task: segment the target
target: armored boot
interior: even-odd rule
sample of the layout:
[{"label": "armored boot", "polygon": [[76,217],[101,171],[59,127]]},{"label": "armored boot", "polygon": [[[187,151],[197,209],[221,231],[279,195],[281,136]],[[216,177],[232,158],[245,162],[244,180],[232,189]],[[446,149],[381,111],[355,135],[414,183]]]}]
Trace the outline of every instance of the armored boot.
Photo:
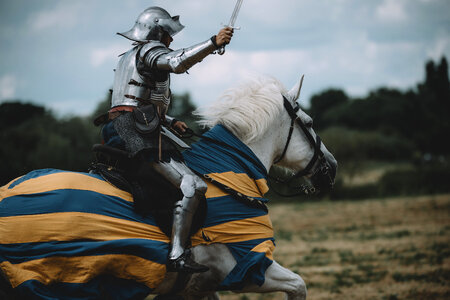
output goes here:
[{"label": "armored boot", "polygon": [[174,212],[172,232],[172,245],[167,264],[167,268],[169,272],[175,272],[196,273],[205,272],[209,270],[208,266],[201,265],[195,262],[190,256],[190,251],[185,249],[188,240],[190,235],[190,230],[193,217],[198,205],[201,193],[204,193],[204,184],[200,179],[202,186],[198,188],[195,183],[196,179],[198,179],[193,176],[188,175],[183,178],[181,189],[184,195],[183,200],[176,202]]}]

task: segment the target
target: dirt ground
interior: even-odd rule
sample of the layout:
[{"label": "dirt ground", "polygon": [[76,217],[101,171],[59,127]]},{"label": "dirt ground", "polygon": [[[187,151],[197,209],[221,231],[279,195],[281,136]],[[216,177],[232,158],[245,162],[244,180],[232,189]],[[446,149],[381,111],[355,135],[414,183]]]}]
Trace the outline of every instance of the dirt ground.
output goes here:
[{"label": "dirt ground", "polygon": [[[279,263],[302,276],[308,286],[308,300],[337,299],[378,299],[387,300],[410,299],[450,299],[450,195],[412,197],[361,200],[336,202],[324,201],[294,204],[270,204],[270,213],[276,233],[276,243],[275,258]],[[234,299],[284,299],[283,293],[237,295],[227,292],[220,292],[221,299],[229,300]]]}]

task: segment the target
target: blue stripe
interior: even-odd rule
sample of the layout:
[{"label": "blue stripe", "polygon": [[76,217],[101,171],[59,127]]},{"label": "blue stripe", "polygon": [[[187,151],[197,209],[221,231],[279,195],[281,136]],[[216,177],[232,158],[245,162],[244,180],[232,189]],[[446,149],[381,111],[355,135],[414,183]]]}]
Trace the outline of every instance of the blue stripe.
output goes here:
[{"label": "blue stripe", "polygon": [[251,251],[238,262],[236,266],[226,277],[220,284],[221,289],[233,290],[234,289],[242,289],[249,281],[260,286],[264,283],[265,279],[265,272],[269,266],[274,262],[267,258],[264,253],[253,252]]},{"label": "blue stripe", "polygon": [[275,239],[273,238],[260,238],[262,239],[257,239],[246,241],[232,243],[228,243],[226,244],[230,249],[230,250],[235,258],[236,259],[237,259],[243,256],[253,249],[253,248],[262,243],[268,240],[271,240],[274,244],[275,246]]},{"label": "blue stripe", "polygon": [[229,196],[225,196],[212,198],[207,199],[208,206],[208,210],[206,219],[203,227],[209,227],[233,221],[238,220],[262,216],[267,214],[264,210],[251,207],[239,201],[228,195]]},{"label": "blue stripe", "polygon": [[80,212],[97,214],[156,226],[155,220],[150,216],[144,216],[135,212],[132,203],[115,196],[104,195],[96,192],[84,190],[63,189],[46,192],[33,194],[19,195],[5,198],[0,204],[0,217],[5,217],[27,215],[43,214],[61,212]]},{"label": "blue stripe", "polygon": [[30,172],[14,181],[8,188],[8,189],[12,189],[13,188],[21,183],[30,179],[37,178],[41,176],[43,176],[56,173],[63,172],[62,170],[54,169],[39,169]]},{"label": "blue stripe", "polygon": [[[204,135],[206,136],[225,143],[233,148],[223,146],[203,139],[191,145],[192,149],[183,152],[183,156],[188,166],[198,173],[202,174],[219,173],[227,172],[231,171],[237,173],[246,173],[251,179],[257,179],[266,178],[267,172],[264,166],[251,150],[222,125],[217,125]],[[234,148],[238,149],[253,159],[251,162],[232,149]]]},{"label": "blue stripe", "polygon": [[8,261],[15,264],[42,258],[57,256],[62,257],[92,256],[114,254],[124,254],[131,255],[162,264],[166,263],[168,251],[168,243],[158,241],[142,239],[121,239],[123,240],[103,241],[91,241],[93,240],[61,242],[57,241],[49,242],[29,243],[7,244],[0,244],[0,262],[4,261]]},{"label": "blue stripe", "polygon": [[250,281],[260,286],[264,283],[266,270],[273,261],[266,257],[264,252],[251,252],[253,248],[267,240],[271,240],[275,245],[274,238],[264,238],[262,239],[257,239],[248,241],[232,243],[228,243],[226,244],[238,264],[233,269],[221,283],[221,288],[232,289],[239,289],[243,287],[245,282]]},{"label": "blue stripe", "polygon": [[[233,147],[234,148],[238,149],[243,152],[250,157],[258,164],[254,166],[258,170],[265,179],[267,171],[262,163],[259,159],[253,152],[250,148],[237,138],[234,134],[221,124],[219,124],[204,134],[205,136],[211,138],[220,140]],[[243,160],[247,160],[241,156]],[[249,162],[247,163],[253,164],[253,162]]]},{"label": "blue stripe", "polygon": [[102,180],[104,180],[102,177],[96,174],[77,172],[66,171],[57,169],[53,169],[47,168],[49,169],[40,169],[32,171],[14,181],[7,189],[11,189],[24,182],[28,180],[52,174],[65,172],[68,173],[76,173],[81,174],[95,178]]},{"label": "blue stripe", "polygon": [[107,275],[102,275],[86,283],[53,283],[47,286],[36,280],[27,281],[18,286],[15,290],[18,295],[18,299],[33,299],[56,300],[79,300],[106,299],[117,300],[128,299],[132,300],[142,299],[150,293],[151,289],[143,284],[130,280],[122,279]]}]

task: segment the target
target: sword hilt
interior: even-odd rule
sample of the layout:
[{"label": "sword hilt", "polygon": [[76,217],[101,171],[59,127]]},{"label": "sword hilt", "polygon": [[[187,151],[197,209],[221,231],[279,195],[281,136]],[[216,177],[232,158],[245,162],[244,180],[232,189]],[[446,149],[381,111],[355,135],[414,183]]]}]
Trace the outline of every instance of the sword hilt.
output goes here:
[{"label": "sword hilt", "polygon": [[217,54],[222,55],[225,53],[225,46],[222,46],[218,48],[217,53]]},{"label": "sword hilt", "polygon": [[[224,46],[219,47],[217,51],[217,54],[222,55],[225,53],[225,46],[227,45],[222,45]],[[220,24],[224,27],[229,27],[233,29],[234,30],[239,30],[242,28],[240,27],[236,27],[228,25],[223,25],[223,23]]]}]

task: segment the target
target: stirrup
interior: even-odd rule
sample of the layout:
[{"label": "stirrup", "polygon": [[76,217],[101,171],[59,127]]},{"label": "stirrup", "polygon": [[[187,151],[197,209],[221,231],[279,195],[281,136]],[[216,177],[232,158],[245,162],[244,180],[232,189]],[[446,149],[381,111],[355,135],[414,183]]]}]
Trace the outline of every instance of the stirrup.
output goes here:
[{"label": "stirrup", "polygon": [[190,250],[186,250],[184,253],[177,258],[176,259],[172,259],[168,258],[167,265],[167,271],[170,272],[196,273],[201,273],[205,272],[209,270],[209,267],[199,264],[190,258]]}]

